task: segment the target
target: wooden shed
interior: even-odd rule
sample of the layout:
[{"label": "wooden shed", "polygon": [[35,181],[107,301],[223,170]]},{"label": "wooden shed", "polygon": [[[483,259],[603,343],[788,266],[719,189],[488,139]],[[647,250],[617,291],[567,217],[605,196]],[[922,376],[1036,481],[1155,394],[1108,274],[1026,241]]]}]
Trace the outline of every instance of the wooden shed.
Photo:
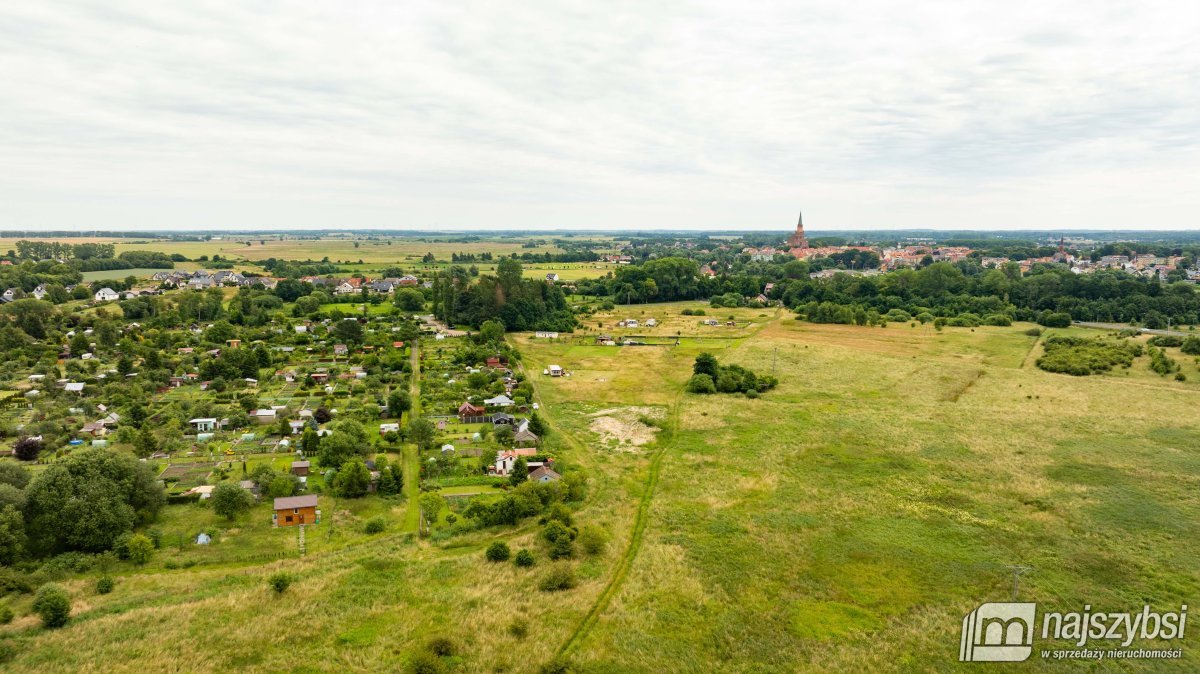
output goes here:
[{"label": "wooden shed", "polygon": [[292,526],[317,524],[319,520],[318,499],[316,495],[297,496],[276,498],[273,505],[274,513],[273,518],[275,526]]}]

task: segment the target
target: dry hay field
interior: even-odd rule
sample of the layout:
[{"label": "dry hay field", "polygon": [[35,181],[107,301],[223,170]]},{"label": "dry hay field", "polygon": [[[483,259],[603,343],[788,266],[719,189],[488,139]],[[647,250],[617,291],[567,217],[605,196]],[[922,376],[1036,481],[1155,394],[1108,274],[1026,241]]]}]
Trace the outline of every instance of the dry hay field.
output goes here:
[{"label": "dry hay field", "polygon": [[[451,672],[532,672],[559,657],[581,672],[696,672],[957,671],[961,618],[981,602],[1009,600],[1012,564],[1032,566],[1021,582],[1021,598],[1052,610],[1174,608],[1200,595],[1200,451],[1199,395],[1189,361],[1187,383],[1160,378],[1140,359],[1130,372],[1083,378],[1041,372],[1028,357],[1040,347],[1025,326],[935,329],[894,324],[880,328],[807,324],[772,310],[732,310],[748,323],[723,340],[698,341],[704,330],[678,312],[697,303],[645,306],[685,336],[678,347],[601,347],[515,335],[549,430],[547,450],[589,474],[588,499],[575,519],[604,527],[612,537],[605,554],[573,561],[581,583],[569,591],[543,594],[535,587],[548,562],[542,553],[532,571],[485,563],[481,551],[492,539],[539,550],[535,523],[433,543],[391,533],[264,566],[200,567],[124,575],[111,595],[99,596],[83,581],[70,585],[81,606],[70,626],[50,633],[18,623],[0,629],[18,640],[20,652],[4,671],[320,671],[402,671],[415,649],[437,636],[455,643]],[[683,394],[693,359],[701,351],[779,378],[780,386],[758,399]],[[1114,667],[1136,671],[1196,671],[1200,666],[1200,639],[1189,629],[1180,661],[1123,661]],[[592,425],[602,417],[647,427],[635,452],[605,444]],[[281,597],[272,596],[263,579],[278,568],[297,574],[299,582]],[[554,379],[539,373],[553,362],[573,375]],[[1034,669],[1035,661],[997,671]]]}]

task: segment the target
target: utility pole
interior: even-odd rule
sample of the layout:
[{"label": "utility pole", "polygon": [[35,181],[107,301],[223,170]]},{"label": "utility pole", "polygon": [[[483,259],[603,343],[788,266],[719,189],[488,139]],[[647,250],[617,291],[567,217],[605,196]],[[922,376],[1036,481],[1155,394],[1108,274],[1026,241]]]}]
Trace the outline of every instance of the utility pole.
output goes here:
[{"label": "utility pole", "polygon": [[1033,570],[1033,567],[1022,565],[1005,565],[1013,574],[1013,584],[1012,601],[1016,602],[1018,597],[1019,585],[1019,580],[1021,576]]}]

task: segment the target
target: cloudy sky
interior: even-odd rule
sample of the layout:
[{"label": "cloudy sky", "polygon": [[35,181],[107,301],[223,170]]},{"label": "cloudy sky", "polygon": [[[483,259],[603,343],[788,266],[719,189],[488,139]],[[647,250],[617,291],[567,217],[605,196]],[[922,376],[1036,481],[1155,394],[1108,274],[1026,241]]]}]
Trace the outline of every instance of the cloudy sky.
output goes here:
[{"label": "cloudy sky", "polygon": [[800,207],[811,229],[932,228],[1200,228],[1200,3],[1147,1],[747,2],[339,2],[57,0],[0,4],[0,228],[635,228],[788,229]]}]

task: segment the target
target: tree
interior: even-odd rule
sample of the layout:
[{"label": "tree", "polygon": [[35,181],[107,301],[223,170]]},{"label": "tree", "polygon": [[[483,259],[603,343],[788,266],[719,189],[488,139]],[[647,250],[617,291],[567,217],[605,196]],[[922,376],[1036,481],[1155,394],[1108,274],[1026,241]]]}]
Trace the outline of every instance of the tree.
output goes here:
[{"label": "tree", "polygon": [[134,443],[135,448],[139,457],[148,457],[156,452],[158,448],[158,444],[152,432],[150,426],[143,426],[139,431]]},{"label": "tree", "polygon": [[417,444],[420,449],[425,450],[433,446],[435,438],[435,428],[431,421],[421,418],[411,419],[408,428],[408,434],[410,439]]},{"label": "tree", "polygon": [[445,499],[440,495],[435,492],[428,492],[421,495],[419,499],[419,506],[427,532],[431,528],[433,523],[437,521],[438,516],[445,505]]},{"label": "tree", "polygon": [[276,474],[267,482],[265,491],[270,498],[279,498],[291,496],[295,493],[296,485],[295,479],[289,475],[283,474]]},{"label": "tree", "polygon": [[42,440],[31,437],[22,437],[14,445],[14,454],[17,459],[24,461],[32,461],[37,459],[42,449]]},{"label": "tree", "polygon": [[48,628],[56,628],[65,625],[69,619],[71,607],[70,597],[66,590],[59,585],[53,583],[49,583],[39,588],[32,606],[33,612],[39,615],[44,626]]},{"label": "tree", "polygon": [[358,498],[366,495],[369,489],[371,475],[365,464],[361,459],[356,457],[345,463],[339,471],[334,481],[334,488],[338,495],[348,498]]},{"label": "tree", "polygon": [[148,563],[153,555],[154,551],[154,545],[152,540],[144,534],[135,534],[129,537],[127,544],[128,555],[130,560],[139,566]]},{"label": "tree", "polygon": [[76,452],[53,464],[33,478],[26,490],[26,532],[30,539],[30,548],[41,555],[72,550],[95,552],[111,549],[117,538],[138,524],[152,521],[165,501],[162,487],[150,465],[129,456],[106,449],[95,448]]},{"label": "tree", "polygon": [[326,424],[332,419],[332,415],[328,409],[320,405],[313,413],[313,417],[317,422],[319,424]]},{"label": "tree", "polygon": [[524,457],[518,457],[509,476],[509,484],[515,487],[527,482],[529,473],[527,463]]},{"label": "tree", "polygon": [[411,399],[407,391],[400,388],[395,388],[389,393],[387,401],[388,412],[390,416],[398,418],[405,412],[411,409]]},{"label": "tree", "polygon": [[713,381],[716,381],[719,375],[719,366],[716,357],[709,353],[701,353],[695,360],[693,371],[695,375],[707,374]]},{"label": "tree", "polygon": [[420,291],[413,288],[405,288],[396,292],[394,302],[395,306],[404,311],[419,311],[424,308],[425,300],[424,296]]},{"label": "tree", "polygon": [[230,482],[222,482],[216,486],[211,495],[211,503],[214,513],[231,521],[249,510],[252,504],[252,497],[246,490]]},{"label": "tree", "polygon": [[330,434],[321,439],[318,455],[318,459],[322,466],[327,467],[339,468],[351,457],[357,455],[365,455],[369,449],[369,442],[366,432],[358,422],[351,420],[343,420],[334,425]]},{"label": "tree", "polygon": [[495,320],[489,320],[482,323],[480,328],[479,339],[480,343],[484,344],[499,343],[503,342],[505,333],[505,327],[503,323]]},{"label": "tree", "polygon": [[361,325],[354,319],[345,319],[337,322],[333,330],[333,336],[338,339],[349,344],[360,344],[363,340],[364,333]]},{"label": "tree", "polygon": [[534,411],[529,420],[529,431],[543,439],[549,434],[549,429],[544,421],[536,411]]},{"label": "tree", "polygon": [[23,517],[15,506],[9,504],[3,506],[0,510],[0,565],[10,566],[14,564],[24,556],[27,542]]},{"label": "tree", "polygon": [[24,489],[29,483],[31,476],[28,470],[19,464],[7,462],[0,462],[0,484],[7,484],[19,489]]},{"label": "tree", "polygon": [[317,453],[319,445],[319,437],[311,427],[306,426],[302,434],[301,439],[300,446],[303,452],[307,457]]}]

